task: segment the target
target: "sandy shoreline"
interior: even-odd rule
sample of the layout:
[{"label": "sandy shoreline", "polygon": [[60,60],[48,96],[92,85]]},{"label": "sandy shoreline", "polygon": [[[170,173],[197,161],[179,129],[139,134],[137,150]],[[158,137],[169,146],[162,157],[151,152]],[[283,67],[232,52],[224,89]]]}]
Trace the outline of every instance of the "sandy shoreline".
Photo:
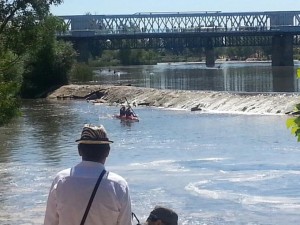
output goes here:
[{"label": "sandy shoreline", "polygon": [[49,95],[47,99],[76,99],[91,100],[95,102],[117,103],[119,104],[125,102],[125,96],[128,101],[137,105],[142,105],[158,107],[182,109],[186,110],[231,113],[264,114],[270,114],[281,115],[289,113],[293,110],[296,104],[300,102],[300,94],[296,93],[235,93],[210,91],[166,90],[128,86],[98,85],[67,85],[59,88]]}]

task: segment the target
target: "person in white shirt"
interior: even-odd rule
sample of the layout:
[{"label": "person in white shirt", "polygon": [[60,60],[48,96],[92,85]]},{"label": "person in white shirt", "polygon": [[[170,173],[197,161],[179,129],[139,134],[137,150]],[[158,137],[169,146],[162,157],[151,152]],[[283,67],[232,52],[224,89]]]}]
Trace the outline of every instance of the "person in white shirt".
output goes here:
[{"label": "person in white shirt", "polygon": [[[94,225],[132,225],[131,201],[128,184],[124,178],[112,172],[106,171],[104,165],[110,151],[110,145],[112,141],[108,139],[105,128],[102,126],[85,125],[82,131],[80,139],[75,141],[78,143],[78,150],[79,154],[82,158],[81,162],[73,167],[59,172],[55,178],[51,186],[48,198],[47,203],[44,221],[44,225],[73,225],[77,224]],[[97,180],[103,171],[103,177],[97,189],[95,188]],[[92,192],[96,189],[89,211],[87,206],[91,198]],[[82,219],[86,213],[86,220]]]}]

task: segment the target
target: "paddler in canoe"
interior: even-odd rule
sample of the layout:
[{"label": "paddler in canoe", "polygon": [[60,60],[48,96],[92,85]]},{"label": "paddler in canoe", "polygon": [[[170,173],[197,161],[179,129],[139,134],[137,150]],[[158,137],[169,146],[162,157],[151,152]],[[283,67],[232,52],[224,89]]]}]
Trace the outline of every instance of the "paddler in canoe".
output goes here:
[{"label": "paddler in canoe", "polygon": [[125,112],[126,116],[126,117],[131,118],[129,117],[134,117],[135,116],[130,106],[128,106]]},{"label": "paddler in canoe", "polygon": [[119,115],[115,115],[115,117],[121,119],[121,120],[132,121],[139,121],[138,117],[137,116],[134,112],[130,105],[126,109],[125,105],[121,105],[120,111]]},{"label": "paddler in canoe", "polygon": [[[139,121],[138,117],[137,116],[131,107],[126,97],[125,98],[125,99],[128,105],[127,110],[124,104],[122,104],[120,110],[119,115],[118,115],[113,116],[122,120],[131,121]],[[135,102],[134,105],[135,106],[136,106]]]},{"label": "paddler in canoe", "polygon": [[125,105],[122,105],[120,109],[120,113],[119,116],[121,117],[125,117],[126,115],[126,110]]},{"label": "paddler in canoe", "polygon": [[130,105],[129,105],[126,110],[125,112],[126,114],[126,119],[134,120],[138,120],[138,118],[134,112],[133,111],[133,110]]}]

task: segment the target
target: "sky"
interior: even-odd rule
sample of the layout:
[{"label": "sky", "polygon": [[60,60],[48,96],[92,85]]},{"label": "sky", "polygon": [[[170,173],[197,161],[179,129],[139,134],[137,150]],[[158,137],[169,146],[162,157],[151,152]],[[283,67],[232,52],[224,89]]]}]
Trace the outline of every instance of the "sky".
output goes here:
[{"label": "sky", "polygon": [[200,12],[211,11],[234,12],[250,12],[273,11],[300,11],[300,0],[64,0],[64,3],[58,6],[51,7],[51,13],[57,16],[66,15],[83,15],[87,13],[90,13],[94,15],[104,15],[127,14],[132,14],[140,12]]}]

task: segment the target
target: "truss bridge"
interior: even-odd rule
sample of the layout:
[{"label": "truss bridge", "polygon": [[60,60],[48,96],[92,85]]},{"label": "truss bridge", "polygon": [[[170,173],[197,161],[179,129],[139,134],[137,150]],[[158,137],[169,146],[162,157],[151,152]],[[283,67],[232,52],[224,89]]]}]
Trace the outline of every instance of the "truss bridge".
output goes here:
[{"label": "truss bridge", "polygon": [[64,21],[67,27],[67,32],[57,34],[57,38],[72,41],[82,56],[87,54],[88,43],[92,41],[97,41],[98,45],[103,49],[126,49],[173,48],[181,47],[190,48],[205,48],[206,62],[207,66],[214,66],[214,49],[220,47],[249,46],[272,46],[272,66],[293,66],[293,47],[299,45],[300,47],[300,11],[282,11],[260,12],[243,12],[225,13],[217,11],[215,12],[177,12],[173,13],[163,12],[157,13],[153,12],[145,13],[137,13],[129,15],[82,15],[60,16]]}]

